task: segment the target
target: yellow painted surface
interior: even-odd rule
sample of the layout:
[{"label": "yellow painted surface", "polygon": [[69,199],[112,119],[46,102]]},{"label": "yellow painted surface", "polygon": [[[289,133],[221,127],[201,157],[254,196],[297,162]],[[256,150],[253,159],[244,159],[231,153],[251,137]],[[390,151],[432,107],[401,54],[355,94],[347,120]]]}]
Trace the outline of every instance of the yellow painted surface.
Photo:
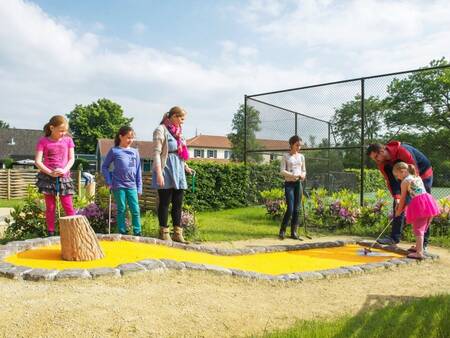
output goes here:
[{"label": "yellow painted surface", "polygon": [[[368,263],[385,261],[392,258],[403,257],[394,253],[383,252],[389,256],[365,256],[361,255],[363,248],[357,245],[349,245],[342,247],[303,250],[235,256],[219,256],[201,252],[189,251],[165,246],[125,241],[101,241],[100,244],[105,253],[105,258],[99,260],[83,262],[75,262],[63,261],[60,256],[60,245],[54,245],[26,251],[7,257],[5,261],[13,264],[37,268],[55,269],[59,270],[66,269],[109,267],[115,267],[120,264],[130,263],[145,259],[159,259],[164,258],[179,261],[188,261],[194,263],[215,265],[227,268],[232,268],[275,275],[286,273],[321,270]],[[379,250],[371,249],[375,252]]]}]

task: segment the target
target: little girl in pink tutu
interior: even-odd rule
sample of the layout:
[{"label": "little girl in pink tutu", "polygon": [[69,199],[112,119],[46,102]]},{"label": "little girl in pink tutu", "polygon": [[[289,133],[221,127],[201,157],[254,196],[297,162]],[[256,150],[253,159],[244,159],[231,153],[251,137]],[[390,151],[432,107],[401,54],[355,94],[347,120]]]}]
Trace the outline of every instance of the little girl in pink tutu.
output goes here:
[{"label": "little girl in pink tutu", "polygon": [[[423,259],[423,247],[424,235],[428,228],[434,216],[439,215],[439,209],[436,202],[431,194],[427,193],[421,178],[416,173],[416,168],[411,164],[407,164],[403,162],[397,162],[393,168],[393,173],[396,178],[402,181],[401,186],[401,194],[400,201],[396,209],[396,216],[400,215],[406,207],[406,217],[406,222],[413,225],[413,231],[416,237],[416,252],[411,253],[406,257],[417,259]],[[411,198],[410,203],[406,206],[406,201],[408,194]]]}]

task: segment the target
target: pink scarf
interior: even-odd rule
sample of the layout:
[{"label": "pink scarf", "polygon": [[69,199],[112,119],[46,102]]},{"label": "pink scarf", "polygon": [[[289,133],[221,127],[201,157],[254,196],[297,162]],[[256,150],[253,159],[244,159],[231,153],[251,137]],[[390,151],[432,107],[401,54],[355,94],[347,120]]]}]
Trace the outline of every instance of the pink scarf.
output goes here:
[{"label": "pink scarf", "polygon": [[169,119],[170,118],[165,117],[163,123],[166,127],[172,136],[176,139],[177,143],[177,149],[178,155],[181,159],[185,161],[189,159],[189,154],[186,143],[182,136],[182,130],[181,126],[177,126],[173,125]]}]

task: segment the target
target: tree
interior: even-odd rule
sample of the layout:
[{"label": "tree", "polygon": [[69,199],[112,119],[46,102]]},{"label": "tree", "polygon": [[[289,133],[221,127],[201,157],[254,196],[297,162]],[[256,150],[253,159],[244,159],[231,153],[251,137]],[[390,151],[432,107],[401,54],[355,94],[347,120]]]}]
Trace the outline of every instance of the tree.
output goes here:
[{"label": "tree", "polygon": [[121,106],[107,99],[103,98],[86,106],[80,105],[76,105],[74,109],[66,116],[69,118],[70,128],[77,146],[77,152],[82,153],[95,153],[97,141],[100,138],[113,138],[121,126],[130,125],[133,119],[124,117]]},{"label": "tree", "polygon": [[10,125],[2,120],[0,120],[0,128],[10,128]]},{"label": "tree", "polygon": [[[244,106],[242,103],[234,115],[232,122],[232,133],[228,134],[227,136],[232,145],[232,150],[231,159],[235,161],[244,161],[245,141],[245,111]],[[247,105],[247,134],[246,132],[247,140],[247,150],[256,150],[261,149],[261,145],[256,140],[256,132],[260,130],[260,113],[254,107]],[[248,161],[260,162],[262,159],[262,155],[258,153],[250,153],[247,157]]]},{"label": "tree", "polygon": [[[331,121],[333,133],[337,140],[338,145],[349,146],[357,146],[361,145],[361,96],[357,95],[353,100],[343,103],[340,108],[335,109],[335,113]],[[384,123],[385,105],[384,101],[374,96],[370,96],[364,100],[365,124],[364,128],[365,132],[364,142],[369,143],[380,138]],[[358,168],[360,165],[360,151],[356,149],[348,149],[341,152],[342,159],[345,168]]]},{"label": "tree", "polygon": [[[404,79],[394,79],[388,87],[389,96],[386,100],[389,110],[386,116],[386,122],[389,127],[398,127],[403,125],[407,125],[420,131],[435,132],[442,129],[450,130],[450,69],[427,70],[413,73]],[[431,67],[448,65],[448,63],[444,58],[440,60],[433,60],[430,64]]]},{"label": "tree", "polygon": [[[434,174],[434,186],[450,186],[449,177],[447,173],[450,149],[450,67],[431,70],[425,70],[413,73],[402,79],[394,79],[387,88],[389,96],[385,100],[387,104],[386,123],[389,128],[400,131],[395,138],[411,144],[421,150],[432,162]],[[430,67],[449,65],[448,61],[444,59],[430,61]],[[389,138],[394,137],[388,134]]]},{"label": "tree", "polygon": [[[356,145],[360,145],[361,131],[361,96],[356,94],[355,99],[344,103],[340,108],[335,109],[335,113],[331,121],[332,123],[334,133],[340,143],[345,146]],[[380,136],[383,125],[383,120],[385,112],[385,103],[379,97],[371,96],[364,100],[365,124],[365,140],[372,140],[376,139]]]}]

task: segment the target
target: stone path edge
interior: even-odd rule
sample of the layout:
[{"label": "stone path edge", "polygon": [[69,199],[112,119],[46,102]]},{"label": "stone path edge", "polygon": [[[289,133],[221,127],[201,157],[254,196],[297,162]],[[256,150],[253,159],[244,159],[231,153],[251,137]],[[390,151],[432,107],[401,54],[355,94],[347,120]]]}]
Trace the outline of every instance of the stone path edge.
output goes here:
[{"label": "stone path edge", "polygon": [[[17,280],[36,281],[53,281],[73,279],[94,279],[104,277],[120,277],[138,273],[143,273],[151,271],[162,272],[169,270],[189,270],[206,271],[222,275],[234,276],[243,278],[273,281],[295,281],[300,282],[323,279],[333,279],[410,265],[419,264],[425,261],[435,261],[440,257],[429,253],[423,261],[406,258],[396,258],[382,262],[340,267],[335,269],[322,270],[273,275],[235,269],[229,269],[218,266],[165,259],[146,259],[131,263],[122,264],[112,268],[72,269],[57,270],[34,268],[7,263],[3,259],[8,256],[27,250],[60,243],[60,237],[54,236],[46,238],[37,238],[20,241],[14,241],[0,246],[0,277]],[[187,250],[203,252],[215,255],[241,255],[321,248],[339,247],[349,244],[354,244],[381,249],[406,256],[407,251],[397,247],[382,245],[365,240],[344,240],[310,243],[303,243],[292,245],[275,245],[263,247],[256,247],[237,249],[227,249],[215,248],[194,244],[185,244],[169,241],[165,241],[149,237],[143,237],[115,234],[97,234],[98,240],[115,241],[127,241],[161,245]]]}]

